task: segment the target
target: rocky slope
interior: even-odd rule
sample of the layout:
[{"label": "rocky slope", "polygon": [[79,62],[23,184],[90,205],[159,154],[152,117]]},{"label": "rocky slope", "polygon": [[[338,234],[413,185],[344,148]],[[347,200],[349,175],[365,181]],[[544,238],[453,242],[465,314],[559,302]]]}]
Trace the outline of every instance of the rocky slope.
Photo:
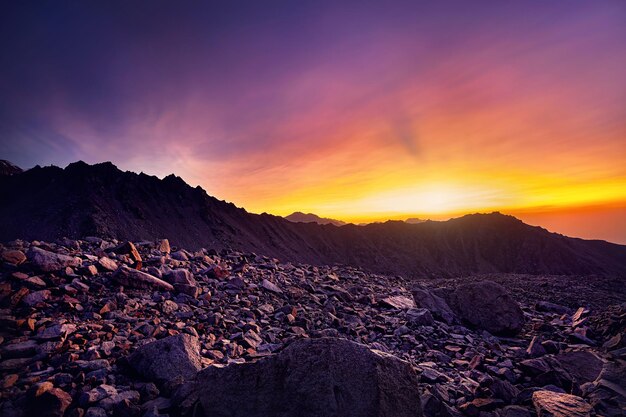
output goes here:
[{"label": "rocky slope", "polygon": [[356,266],[372,272],[401,275],[417,278],[499,272],[533,274],[591,274],[618,275],[626,273],[626,247],[605,242],[569,238],[527,225],[512,217],[499,214],[471,215],[444,222],[427,221],[422,223],[389,222],[363,226],[349,225],[341,226],[294,223],[277,216],[251,214],[231,204],[215,199],[199,187],[191,188],[181,179],[172,175],[161,180],[152,176],[120,171],[110,163],[93,165],[77,162],[64,169],[56,167],[37,167],[16,175],[0,176],[0,204],[0,241],[16,238],[54,240],[61,237],[97,236],[133,240],[151,240],[168,236],[173,243],[192,249],[201,247],[230,248],[254,252],[292,261],[320,265],[342,264]]},{"label": "rocky slope", "polygon": [[[14,241],[0,247],[0,415],[9,417],[44,416],[128,417],[189,416],[430,416],[529,417],[538,416],[621,416],[626,406],[626,304],[611,304],[610,288],[595,288],[594,282],[572,277],[560,277],[577,285],[575,293],[558,305],[535,296],[561,290],[552,280],[537,276],[499,275],[501,284],[472,278],[469,283],[430,279],[417,284],[395,277],[369,273],[353,267],[321,267],[292,263],[250,253],[209,249],[187,251],[170,247],[169,241],[127,243],[90,237],[84,240],[63,239],[54,243]],[[581,299],[606,300],[597,307],[578,304]]]}]

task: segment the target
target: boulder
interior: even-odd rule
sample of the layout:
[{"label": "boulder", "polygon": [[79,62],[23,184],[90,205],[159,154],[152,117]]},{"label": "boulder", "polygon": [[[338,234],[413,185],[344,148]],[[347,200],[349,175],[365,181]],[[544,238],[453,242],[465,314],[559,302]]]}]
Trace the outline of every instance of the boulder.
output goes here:
[{"label": "boulder", "polygon": [[33,246],[27,253],[27,257],[31,264],[40,270],[46,272],[57,271],[66,267],[76,267],[81,266],[82,262],[80,258],[59,254],[41,249]]},{"label": "boulder", "polygon": [[434,294],[426,288],[419,285],[417,285],[412,288],[412,294],[416,307],[428,309],[435,317],[446,322],[451,325],[454,321],[454,314],[444,299]]},{"label": "boulder", "polygon": [[147,273],[127,267],[126,265],[122,265],[113,275],[113,279],[122,285],[134,288],[157,288],[166,291],[173,291],[174,287],[170,284],[162,280]]},{"label": "boulder", "polygon": [[18,265],[22,263],[26,260],[26,257],[22,251],[16,250],[6,250],[2,252],[2,258],[4,261],[14,265]]},{"label": "boulder", "polygon": [[371,350],[365,346],[347,340],[332,338],[302,339],[294,342],[279,354],[251,363],[231,365],[225,368],[209,367],[198,373],[194,380],[180,387],[173,398],[183,413],[216,417],[229,416],[266,417],[314,417],[336,416],[351,417],[364,416],[389,417],[422,416],[417,376],[410,364],[388,354]]},{"label": "boulder", "polygon": [[532,400],[539,417],[587,417],[591,416],[592,406],[580,397],[546,390],[541,390],[533,393]]},{"label": "boulder", "polygon": [[201,369],[200,344],[198,338],[187,334],[181,334],[172,336],[141,346],[133,353],[128,358],[129,363],[134,370],[147,379],[163,386],[170,383],[174,383],[191,378]]},{"label": "boulder", "polygon": [[488,331],[494,334],[516,334],[522,329],[525,320],[524,315],[519,305],[510,295],[503,286],[491,281],[483,281],[461,285],[450,294],[450,306],[461,319],[474,327]]}]

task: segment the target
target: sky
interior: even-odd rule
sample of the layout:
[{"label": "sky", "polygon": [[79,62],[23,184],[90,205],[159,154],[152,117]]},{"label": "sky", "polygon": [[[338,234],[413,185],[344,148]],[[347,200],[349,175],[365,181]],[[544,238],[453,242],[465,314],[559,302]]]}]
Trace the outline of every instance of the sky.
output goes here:
[{"label": "sky", "polygon": [[26,169],[35,165],[66,165],[79,159],[90,163],[111,161],[122,169],[161,176],[176,173],[192,185],[201,185],[208,193],[252,211],[285,215],[298,210],[358,223],[412,217],[442,219],[474,212],[501,211],[566,235],[626,242],[626,1],[401,1],[175,2],[154,0],[150,1],[37,2],[7,1],[0,6],[0,156]]}]

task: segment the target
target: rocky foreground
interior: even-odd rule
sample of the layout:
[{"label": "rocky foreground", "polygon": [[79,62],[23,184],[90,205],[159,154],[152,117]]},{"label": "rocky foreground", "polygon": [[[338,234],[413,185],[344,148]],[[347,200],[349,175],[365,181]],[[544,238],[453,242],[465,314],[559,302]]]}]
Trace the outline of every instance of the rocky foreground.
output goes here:
[{"label": "rocky foreground", "polygon": [[574,306],[575,295],[549,301],[547,295],[556,295],[548,280],[535,281],[529,276],[491,277],[489,281],[479,279],[409,282],[401,278],[370,274],[351,267],[323,267],[286,263],[266,257],[229,251],[202,250],[192,253],[170,248],[168,241],[133,243],[87,238],[53,243],[13,241],[1,246],[0,293],[1,312],[0,361],[0,415],[5,416],[213,416],[494,416],[507,417],[550,416],[622,416],[626,408],[626,304],[619,304],[620,287],[610,296],[576,282],[580,299],[594,301]]}]

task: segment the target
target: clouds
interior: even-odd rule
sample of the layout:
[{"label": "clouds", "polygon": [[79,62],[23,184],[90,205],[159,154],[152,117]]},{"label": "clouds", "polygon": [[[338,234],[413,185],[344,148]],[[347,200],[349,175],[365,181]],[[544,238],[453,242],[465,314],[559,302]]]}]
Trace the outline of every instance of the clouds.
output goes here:
[{"label": "clouds", "polygon": [[[24,166],[52,163],[64,164],[79,158],[94,162],[110,159],[123,168],[163,175],[173,171],[213,193],[256,211],[285,212],[293,207],[309,211],[328,208],[346,213],[354,208],[348,201],[373,199],[384,191],[430,189],[428,184],[443,184],[450,189],[468,185],[487,192],[470,193],[468,208],[502,201],[525,202],[529,193],[550,194],[536,184],[550,177],[551,187],[564,187],[573,177],[577,187],[600,180],[620,184],[624,177],[624,110],[626,57],[623,51],[625,7],[619,3],[513,4],[395,2],[384,7],[365,3],[299,2],[263,4],[178,4],[156,1],[32,5],[15,3],[3,6],[0,42],[3,64],[0,68],[0,148],[4,156]],[[417,199],[396,198],[406,203],[400,210],[416,210]]]}]

